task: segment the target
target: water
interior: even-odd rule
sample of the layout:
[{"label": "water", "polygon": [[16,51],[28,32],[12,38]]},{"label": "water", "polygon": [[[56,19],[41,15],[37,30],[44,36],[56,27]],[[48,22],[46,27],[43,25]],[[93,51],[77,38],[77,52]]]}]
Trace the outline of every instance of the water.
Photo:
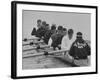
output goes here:
[{"label": "water", "polygon": [[[55,55],[44,56],[44,55],[37,56],[33,56],[31,55],[38,54],[43,54],[44,53],[43,50],[38,51],[35,50],[37,49],[32,49],[34,50],[24,51],[23,51],[23,55],[21,56],[23,56],[22,61],[22,69],[37,69],[52,68],[57,68],[70,67],[74,67],[78,66],[72,63],[72,59],[70,59],[66,54],[65,56],[61,54]],[[28,49],[31,48],[33,48],[33,46],[27,45],[28,46],[23,46],[23,50]],[[51,48],[45,48],[44,50],[49,51],[53,51],[53,49]],[[78,61],[74,61],[74,62],[79,64],[80,63],[85,63],[83,61],[79,62]],[[89,65],[90,65],[90,58],[89,61],[86,66]],[[29,57],[23,57],[26,55],[27,56],[28,54]],[[80,66],[82,66],[81,64]]]},{"label": "water", "polygon": [[23,69],[36,69],[49,68],[59,68],[66,67],[70,67],[70,65],[68,65],[59,60],[56,59],[56,58],[49,56],[50,57],[40,56],[38,57],[33,57],[25,58],[21,59],[23,60],[23,66],[22,64]]}]

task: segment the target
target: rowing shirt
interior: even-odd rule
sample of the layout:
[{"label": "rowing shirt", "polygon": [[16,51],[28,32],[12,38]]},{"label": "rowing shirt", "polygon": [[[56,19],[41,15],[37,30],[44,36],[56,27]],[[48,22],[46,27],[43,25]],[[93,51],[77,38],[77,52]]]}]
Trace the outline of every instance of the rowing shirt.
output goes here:
[{"label": "rowing shirt", "polygon": [[70,49],[70,48],[72,44],[75,40],[75,39],[74,35],[71,40],[70,38],[69,40],[68,35],[67,35],[63,37],[61,44],[61,49],[71,50]]},{"label": "rowing shirt", "polygon": [[73,57],[77,59],[86,59],[88,55],[89,57],[90,53],[91,55],[90,48],[86,42],[85,40],[81,39],[76,39],[75,42],[74,41],[70,49],[69,54]]}]

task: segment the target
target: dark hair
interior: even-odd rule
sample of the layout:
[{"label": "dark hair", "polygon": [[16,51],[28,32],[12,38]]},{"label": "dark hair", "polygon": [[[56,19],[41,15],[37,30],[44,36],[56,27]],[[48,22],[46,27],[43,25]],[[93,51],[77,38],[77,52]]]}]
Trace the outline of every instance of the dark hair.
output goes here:
[{"label": "dark hair", "polygon": [[55,30],[56,28],[55,24],[54,26],[53,24],[51,27],[51,30]]},{"label": "dark hair", "polygon": [[63,30],[63,27],[62,26],[58,26],[58,30]]},{"label": "dark hair", "polygon": [[77,36],[75,37],[79,38],[82,38],[82,33],[81,32],[77,32]]},{"label": "dark hair", "polygon": [[67,29],[65,28],[63,28],[63,31],[67,31]]},{"label": "dark hair", "polygon": [[46,26],[49,26],[49,24],[46,24]]},{"label": "dark hair", "polygon": [[40,18],[39,20],[38,18],[37,22],[41,22]]},{"label": "dark hair", "polygon": [[70,34],[74,33],[73,29],[69,29],[68,32],[68,34]]},{"label": "dark hair", "polygon": [[42,24],[45,25],[46,25],[46,21],[43,21]]},{"label": "dark hair", "polygon": [[77,32],[77,36],[78,35],[82,36],[82,32]]}]

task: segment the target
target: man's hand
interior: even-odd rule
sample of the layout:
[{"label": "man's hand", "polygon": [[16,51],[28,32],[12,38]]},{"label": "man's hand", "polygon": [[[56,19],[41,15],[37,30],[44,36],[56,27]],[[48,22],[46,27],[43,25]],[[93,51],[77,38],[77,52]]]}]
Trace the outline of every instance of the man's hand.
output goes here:
[{"label": "man's hand", "polygon": [[58,47],[61,47],[61,44],[59,44]]}]

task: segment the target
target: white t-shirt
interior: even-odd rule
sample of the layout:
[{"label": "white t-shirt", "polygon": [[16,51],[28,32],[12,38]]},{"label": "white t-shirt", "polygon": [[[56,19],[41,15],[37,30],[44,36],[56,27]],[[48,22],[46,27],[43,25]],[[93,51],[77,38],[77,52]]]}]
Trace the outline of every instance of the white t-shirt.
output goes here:
[{"label": "white t-shirt", "polygon": [[75,36],[73,35],[72,39],[70,39],[69,40],[68,35],[67,35],[63,37],[61,44],[61,48],[63,49],[70,50],[70,48],[72,44],[75,40]]},{"label": "white t-shirt", "polygon": [[48,42],[48,46],[49,44],[51,47],[52,41],[51,37]]}]

